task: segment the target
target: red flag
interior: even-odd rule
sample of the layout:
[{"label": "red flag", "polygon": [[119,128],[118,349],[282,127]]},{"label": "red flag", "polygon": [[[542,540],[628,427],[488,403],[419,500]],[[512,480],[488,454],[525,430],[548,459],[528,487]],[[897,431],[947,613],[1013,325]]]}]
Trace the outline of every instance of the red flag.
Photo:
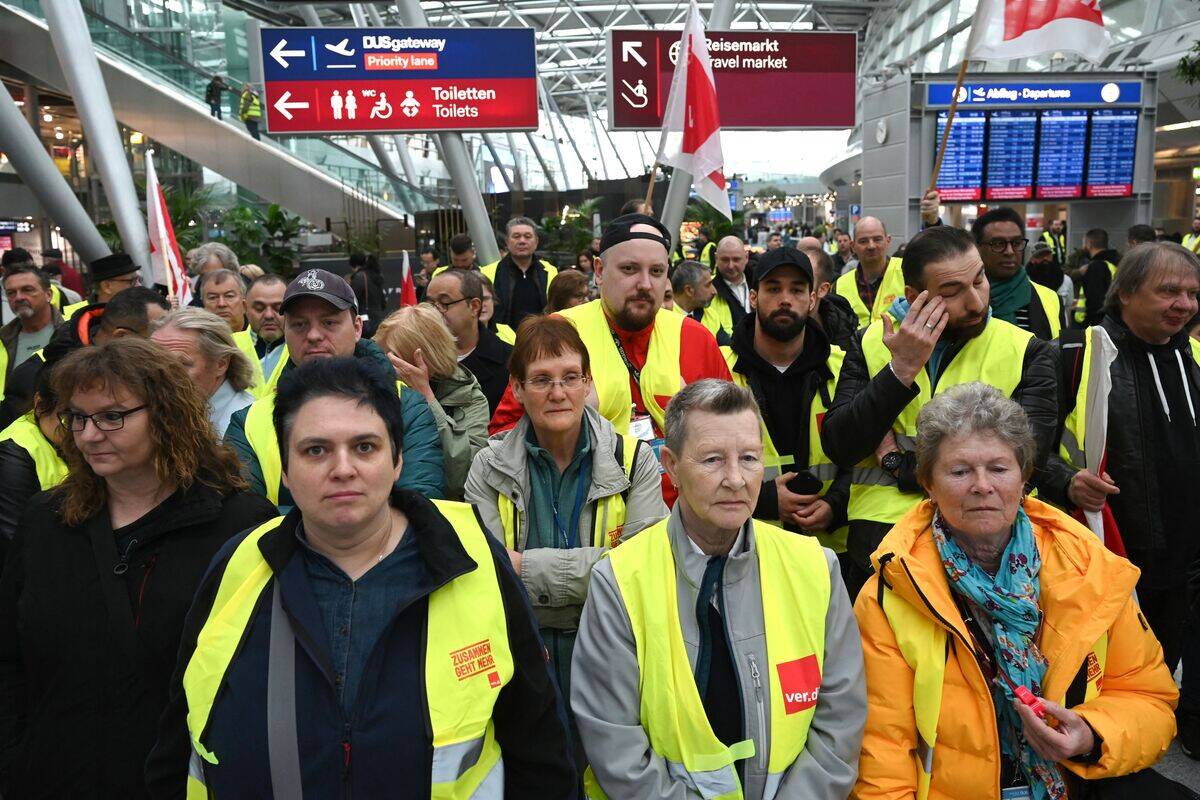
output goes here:
[{"label": "red flag", "polygon": [[403,251],[402,268],[402,277],[400,297],[400,307],[411,306],[418,304],[415,285],[410,265],[408,250]]},{"label": "red flag", "polygon": [[152,267],[156,282],[160,282],[168,287],[169,294],[177,298],[180,307],[188,305],[192,298],[192,288],[183,265],[164,195],[153,164],[153,151],[146,151],[146,197],[148,229]]},{"label": "red flag", "polygon": [[1071,52],[1098,63],[1110,45],[1100,8],[1099,0],[979,0],[965,57],[969,60],[991,60],[1024,58],[1057,52]]},{"label": "red flag", "polygon": [[697,4],[692,0],[680,43],[673,48],[676,64],[664,117],[662,134],[657,157],[658,162],[682,169],[693,175],[693,186],[698,196],[730,219],[731,213],[723,170],[723,153],[721,148],[719,115],[715,85],[703,24]]}]

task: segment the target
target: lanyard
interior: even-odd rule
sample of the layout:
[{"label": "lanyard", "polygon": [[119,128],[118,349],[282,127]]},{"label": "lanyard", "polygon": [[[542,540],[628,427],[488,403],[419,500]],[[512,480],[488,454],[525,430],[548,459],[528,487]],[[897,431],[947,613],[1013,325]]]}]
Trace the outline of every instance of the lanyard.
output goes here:
[{"label": "lanyard", "polygon": [[582,478],[582,469],[577,472],[576,479],[577,489],[569,528],[563,526],[561,522],[558,505],[558,496],[554,498],[552,506],[555,529],[559,536],[563,549],[575,548],[578,531],[579,521],[587,483]]},{"label": "lanyard", "polygon": [[617,334],[610,329],[610,333],[617,350],[629,372],[640,388],[640,376],[641,372],[634,366],[631,360],[628,356]]}]

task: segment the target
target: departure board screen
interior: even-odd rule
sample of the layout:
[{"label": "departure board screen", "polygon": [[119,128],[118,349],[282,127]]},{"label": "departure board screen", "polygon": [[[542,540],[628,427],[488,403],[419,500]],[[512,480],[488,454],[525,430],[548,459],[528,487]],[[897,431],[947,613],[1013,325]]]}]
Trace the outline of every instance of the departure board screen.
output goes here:
[{"label": "departure board screen", "polygon": [[[1127,197],[1132,195],[1140,110],[1133,108],[1101,109],[994,110],[957,112],[936,186],[943,202],[1050,200]],[[935,154],[948,116],[944,111],[937,114]]]},{"label": "departure board screen", "polygon": [[1086,197],[1093,198],[1124,197],[1132,195],[1138,119],[1138,111],[1131,109],[1102,109],[1093,111],[1088,140],[1088,158],[1086,176]]},{"label": "departure board screen", "polygon": [[1083,196],[1085,150],[1087,138],[1088,114],[1087,110],[1047,110],[1040,113],[1039,149],[1037,163],[1036,198],[1041,199],[1075,199]]},{"label": "departure board screen", "polygon": [[1037,115],[1035,111],[994,111],[989,114],[987,126],[987,150],[985,180],[986,191],[985,195],[988,200],[1025,200],[1033,197],[1034,170],[1037,134]]},{"label": "departure board screen", "polygon": [[[948,201],[973,201],[982,199],[986,112],[978,111],[965,111],[956,114],[951,130],[937,184],[937,188],[942,199]],[[937,117],[937,137],[936,142],[940,142],[947,121],[947,112],[940,112]]]}]

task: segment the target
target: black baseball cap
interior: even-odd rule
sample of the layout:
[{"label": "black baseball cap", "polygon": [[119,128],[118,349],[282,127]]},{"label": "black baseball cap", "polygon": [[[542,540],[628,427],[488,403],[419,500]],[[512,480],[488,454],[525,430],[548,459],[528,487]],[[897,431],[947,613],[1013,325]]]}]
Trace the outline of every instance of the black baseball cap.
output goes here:
[{"label": "black baseball cap", "polygon": [[799,269],[807,279],[810,287],[814,285],[814,271],[810,260],[806,254],[795,248],[786,246],[767,251],[759,256],[755,268],[754,276],[756,281],[762,281],[774,269],[784,266],[793,266]]},{"label": "black baseball cap", "polygon": [[356,298],[350,286],[342,277],[323,269],[310,269],[303,272],[290,282],[286,290],[281,306],[281,311],[286,313],[288,306],[298,299],[305,297],[314,297],[325,301],[339,310],[353,309],[357,313],[357,303]]}]

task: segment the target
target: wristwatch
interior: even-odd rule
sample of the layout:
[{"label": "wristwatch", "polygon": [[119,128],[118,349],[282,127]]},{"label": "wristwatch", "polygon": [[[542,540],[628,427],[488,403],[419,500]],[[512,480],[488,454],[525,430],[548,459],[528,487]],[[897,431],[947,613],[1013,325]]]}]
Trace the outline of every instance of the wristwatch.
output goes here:
[{"label": "wristwatch", "polygon": [[902,463],[903,457],[903,453],[897,450],[887,453],[881,460],[881,467],[886,471],[894,475],[899,469]]}]

